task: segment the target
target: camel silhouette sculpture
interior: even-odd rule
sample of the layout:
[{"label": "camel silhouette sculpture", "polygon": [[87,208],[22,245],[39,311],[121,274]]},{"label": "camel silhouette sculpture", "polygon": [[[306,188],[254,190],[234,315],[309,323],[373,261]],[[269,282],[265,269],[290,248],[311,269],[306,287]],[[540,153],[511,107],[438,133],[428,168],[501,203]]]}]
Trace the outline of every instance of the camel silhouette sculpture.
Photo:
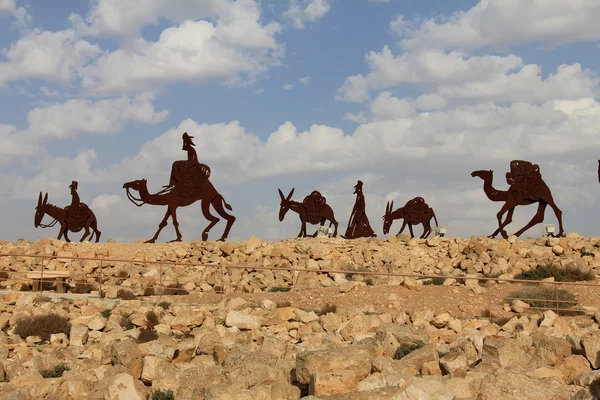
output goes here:
[{"label": "camel silhouette sculpture", "polygon": [[[176,212],[177,208],[189,206],[200,199],[202,213],[209,223],[202,233],[202,241],[208,240],[208,233],[220,220],[209,212],[211,204],[219,215],[224,218],[227,222],[224,232],[219,241],[225,241],[236,218],[225,211],[225,209],[232,210],[231,206],[227,204],[223,197],[215,188],[209,179],[211,171],[207,165],[199,163],[192,142],[193,136],[189,136],[186,131],[183,135],[183,148],[188,154],[188,159],[175,161],[172,166],[169,185],[163,187],[161,191],[153,194],[149,193],[146,179],[137,180],[125,183],[123,187],[126,191],[129,200],[140,208],[143,204],[167,206],[167,210],[163,219],[159,224],[159,228],[151,239],[147,240],[146,243],[155,243],[162,229],[167,225],[167,221],[171,216],[177,237],[174,241],[181,241],[182,237]],[[139,197],[135,197],[130,190],[138,191]]]},{"label": "camel silhouette sculpture", "polygon": [[[472,172],[470,176],[481,178],[484,183],[483,188],[486,195],[493,202],[504,202],[503,208],[497,213],[498,229],[489,237],[494,238],[500,233],[505,240],[508,236],[504,228],[510,223],[516,206],[529,205],[538,202],[538,209],[531,221],[513,235],[518,237],[533,226],[544,221],[545,210],[548,205],[552,208],[559,222],[559,232],[556,236],[560,237],[564,236],[564,232],[562,220],[562,212],[555,203],[549,188],[542,178],[538,165],[522,160],[513,160],[510,165],[511,171],[505,175],[510,188],[505,191],[493,188],[493,170],[480,170]],[[507,217],[502,223],[502,217],[508,212]]]},{"label": "camel silhouette sculpture", "polygon": [[[98,229],[98,223],[95,215],[89,207],[84,203],[80,203],[77,195],[77,204],[61,208],[48,202],[48,193],[42,198],[42,193],[40,191],[34,219],[34,227],[48,228],[54,226],[58,223],[60,227],[57,239],[59,240],[64,236],[65,242],[71,242],[68,236],[68,230],[75,233],[85,229],[84,233],[80,240],[82,243],[87,237],[91,241],[95,233],[95,242],[99,241],[101,233]],[[42,221],[45,215],[49,215],[54,220],[49,224],[43,224]]]},{"label": "camel silhouette sculpture", "polygon": [[428,206],[428,205],[422,197],[415,197],[407,202],[404,207],[393,210],[393,202],[387,202],[385,214],[383,217],[383,231],[386,236],[389,232],[393,221],[397,219],[403,219],[403,223],[401,228],[397,235],[401,234],[407,225],[408,225],[411,236],[414,239],[414,235],[412,227],[414,225],[423,224],[424,231],[420,238],[427,238],[431,232],[431,218],[434,218],[437,227],[438,225],[438,221],[432,208]]},{"label": "camel silhouette sculpture", "polygon": [[[301,222],[301,230],[297,237],[307,237],[306,224],[309,223],[313,225],[320,224],[320,226],[324,226],[325,221],[330,220],[329,226],[334,225],[334,230],[333,237],[337,237],[338,223],[335,219],[333,210],[330,206],[326,204],[326,200],[319,191],[314,191],[309,195],[305,197],[302,203],[291,200],[295,189],[293,188],[287,197],[284,196],[282,191],[278,189],[281,200],[279,214],[279,221],[283,221],[287,212],[291,210],[299,215]],[[311,236],[315,237],[318,231]]]}]

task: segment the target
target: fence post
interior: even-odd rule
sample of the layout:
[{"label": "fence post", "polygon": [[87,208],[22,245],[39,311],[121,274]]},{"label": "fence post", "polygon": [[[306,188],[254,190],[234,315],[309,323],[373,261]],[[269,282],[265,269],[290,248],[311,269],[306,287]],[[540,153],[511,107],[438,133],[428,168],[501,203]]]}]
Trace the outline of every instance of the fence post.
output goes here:
[{"label": "fence post", "polygon": [[41,264],[40,269],[41,267],[40,280],[40,293],[43,293],[43,285],[44,281],[43,279],[44,265],[45,257],[42,257]]},{"label": "fence post", "polygon": [[101,300],[103,297],[103,263],[101,258],[100,261],[100,273],[99,292],[99,296]]},{"label": "fence post", "polygon": [[554,283],[555,291],[556,309],[556,313],[559,314],[559,308],[558,291],[558,286],[556,282]]}]

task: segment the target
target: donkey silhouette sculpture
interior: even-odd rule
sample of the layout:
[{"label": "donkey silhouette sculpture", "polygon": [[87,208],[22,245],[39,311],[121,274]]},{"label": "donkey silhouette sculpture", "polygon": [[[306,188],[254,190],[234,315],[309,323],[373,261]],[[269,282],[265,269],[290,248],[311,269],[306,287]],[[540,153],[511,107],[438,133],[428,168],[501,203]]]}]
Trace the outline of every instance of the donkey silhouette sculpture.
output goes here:
[{"label": "donkey silhouette sculpture", "polygon": [[[490,237],[494,238],[499,233],[505,238],[509,237],[504,228],[511,222],[515,207],[521,205],[529,205],[535,203],[539,203],[537,211],[531,221],[514,235],[518,237],[533,226],[543,222],[546,208],[549,204],[554,211],[559,223],[559,237],[564,236],[564,231],[562,221],[562,213],[555,203],[550,190],[542,178],[538,165],[522,160],[513,160],[510,165],[511,171],[505,175],[510,188],[505,191],[495,189],[492,184],[493,180],[493,170],[480,170],[472,172],[470,176],[482,178],[484,184],[483,188],[486,195],[491,201],[504,202],[503,208],[497,213],[498,229]],[[502,217],[508,211],[506,219],[502,223]]]},{"label": "donkey silhouette sculpture", "polygon": [[[60,227],[57,239],[61,239],[63,234],[66,242],[72,241],[68,237],[68,231],[77,232],[86,229],[80,240],[82,243],[87,237],[91,241],[95,233],[95,242],[99,241],[101,233],[98,229],[96,217],[90,208],[84,203],[78,203],[76,207],[70,206],[63,208],[59,207],[48,202],[48,194],[47,192],[42,200],[42,194],[40,191],[34,219],[34,226],[44,228],[53,227],[58,223]],[[42,220],[47,213],[54,220],[49,224],[43,224]],[[90,234],[90,227],[93,232]]]},{"label": "donkey silhouette sculpture", "polygon": [[437,227],[438,225],[438,221],[432,208],[427,205],[422,197],[416,197],[407,202],[404,207],[393,210],[393,202],[387,202],[385,214],[383,217],[383,232],[387,235],[391,227],[393,220],[399,219],[403,219],[403,224],[397,235],[401,235],[407,224],[412,238],[414,238],[414,234],[412,228],[413,225],[423,224],[424,231],[420,238],[427,238],[431,232],[431,227],[430,222],[433,217]]},{"label": "donkey silhouette sculpture", "polygon": [[[208,234],[212,227],[218,223],[219,219],[210,213],[211,204],[219,215],[224,218],[227,222],[224,232],[219,241],[225,241],[236,218],[225,211],[225,209],[232,210],[231,206],[225,202],[223,196],[219,194],[209,179],[211,172],[210,167],[198,162],[192,139],[186,132],[183,136],[183,148],[188,154],[188,159],[174,162],[172,166],[169,185],[165,186],[161,191],[153,194],[149,193],[146,179],[127,182],[122,187],[126,189],[129,200],[139,207],[145,204],[167,206],[167,211],[155,234],[147,243],[155,243],[161,231],[167,224],[168,218],[172,218],[177,237],[174,241],[182,241],[182,236],[179,227],[176,211],[178,207],[186,207],[200,200],[202,212],[209,224],[202,233],[202,240],[208,240]],[[130,190],[138,191],[139,197],[134,197]]]},{"label": "donkey silhouette sculpture", "polygon": [[[297,237],[307,237],[306,226],[307,222],[313,225],[319,224],[323,226],[326,220],[330,221],[329,226],[334,225],[334,230],[333,237],[337,237],[338,223],[335,219],[333,210],[330,206],[326,204],[326,199],[318,191],[314,191],[309,195],[305,197],[302,203],[291,200],[295,189],[293,188],[286,198],[280,189],[278,189],[281,200],[279,214],[279,221],[283,221],[287,212],[291,210],[299,215],[301,222],[301,230]],[[315,237],[318,231],[311,236]]]}]

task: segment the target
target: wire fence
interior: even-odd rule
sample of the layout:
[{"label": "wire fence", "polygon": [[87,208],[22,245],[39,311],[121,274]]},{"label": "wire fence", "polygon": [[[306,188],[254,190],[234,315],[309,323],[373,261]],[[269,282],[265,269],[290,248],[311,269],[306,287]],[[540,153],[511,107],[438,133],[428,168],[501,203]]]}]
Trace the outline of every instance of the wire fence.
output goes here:
[{"label": "wire fence", "polygon": [[[13,284],[22,284],[21,290],[12,292],[33,291],[41,294],[45,291],[55,291],[59,293],[65,293],[70,285],[72,293],[96,293],[99,298],[104,298],[109,290],[117,291],[117,297],[125,300],[133,294],[128,287],[120,286],[129,276],[119,271],[115,272],[117,263],[140,266],[146,271],[149,266],[155,268],[156,275],[145,280],[144,296],[165,296],[181,294],[187,294],[191,287],[202,292],[208,290],[223,295],[240,291],[244,291],[243,272],[268,271],[272,272],[332,274],[357,275],[365,277],[410,278],[418,280],[440,280],[453,279],[464,284],[471,279],[480,282],[492,281],[517,284],[548,285],[553,287],[553,296],[548,290],[543,298],[507,297],[502,301],[520,300],[531,303],[529,309],[550,310],[563,313],[593,309],[599,305],[578,305],[578,309],[571,307],[578,302],[572,299],[561,299],[561,287],[600,287],[600,284],[592,282],[568,282],[460,275],[462,276],[427,274],[401,273],[360,270],[314,269],[291,267],[269,267],[249,265],[225,265],[221,263],[203,263],[162,260],[158,261],[101,257],[87,257],[60,255],[35,255],[0,253],[0,259],[13,258],[15,263],[29,266],[29,271],[15,271],[8,269],[0,269],[0,281],[9,281]],[[167,277],[174,274],[174,268],[183,268],[193,269],[187,272],[202,271],[201,277],[193,280]],[[66,264],[75,262],[91,261],[98,264],[91,269],[97,273],[83,273],[67,267]],[[267,291],[287,291],[297,285],[298,275],[291,279],[291,285],[284,287],[263,285]],[[51,260],[57,260],[63,263],[58,270]],[[32,259],[38,262],[25,263],[25,259]],[[106,284],[113,279],[116,284]],[[491,306],[488,298],[488,310]]]}]

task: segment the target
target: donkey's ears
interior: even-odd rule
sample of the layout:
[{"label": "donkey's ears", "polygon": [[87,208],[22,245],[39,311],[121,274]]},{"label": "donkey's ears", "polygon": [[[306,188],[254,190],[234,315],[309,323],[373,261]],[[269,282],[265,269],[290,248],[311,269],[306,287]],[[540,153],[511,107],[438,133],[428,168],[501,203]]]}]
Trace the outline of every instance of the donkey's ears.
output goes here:
[{"label": "donkey's ears", "polygon": [[293,188],[290,192],[287,198],[287,200],[290,200],[292,198],[295,188]]},{"label": "donkey's ears", "polygon": [[43,204],[46,205],[47,203],[48,197],[48,193],[46,193],[43,200]]},{"label": "donkey's ears", "polygon": [[42,204],[42,192],[39,193],[38,202],[38,206],[41,206]]},{"label": "donkey's ears", "polygon": [[285,200],[285,196],[284,196],[282,191],[280,190],[282,189],[278,189],[279,194],[281,198],[281,200]]}]

